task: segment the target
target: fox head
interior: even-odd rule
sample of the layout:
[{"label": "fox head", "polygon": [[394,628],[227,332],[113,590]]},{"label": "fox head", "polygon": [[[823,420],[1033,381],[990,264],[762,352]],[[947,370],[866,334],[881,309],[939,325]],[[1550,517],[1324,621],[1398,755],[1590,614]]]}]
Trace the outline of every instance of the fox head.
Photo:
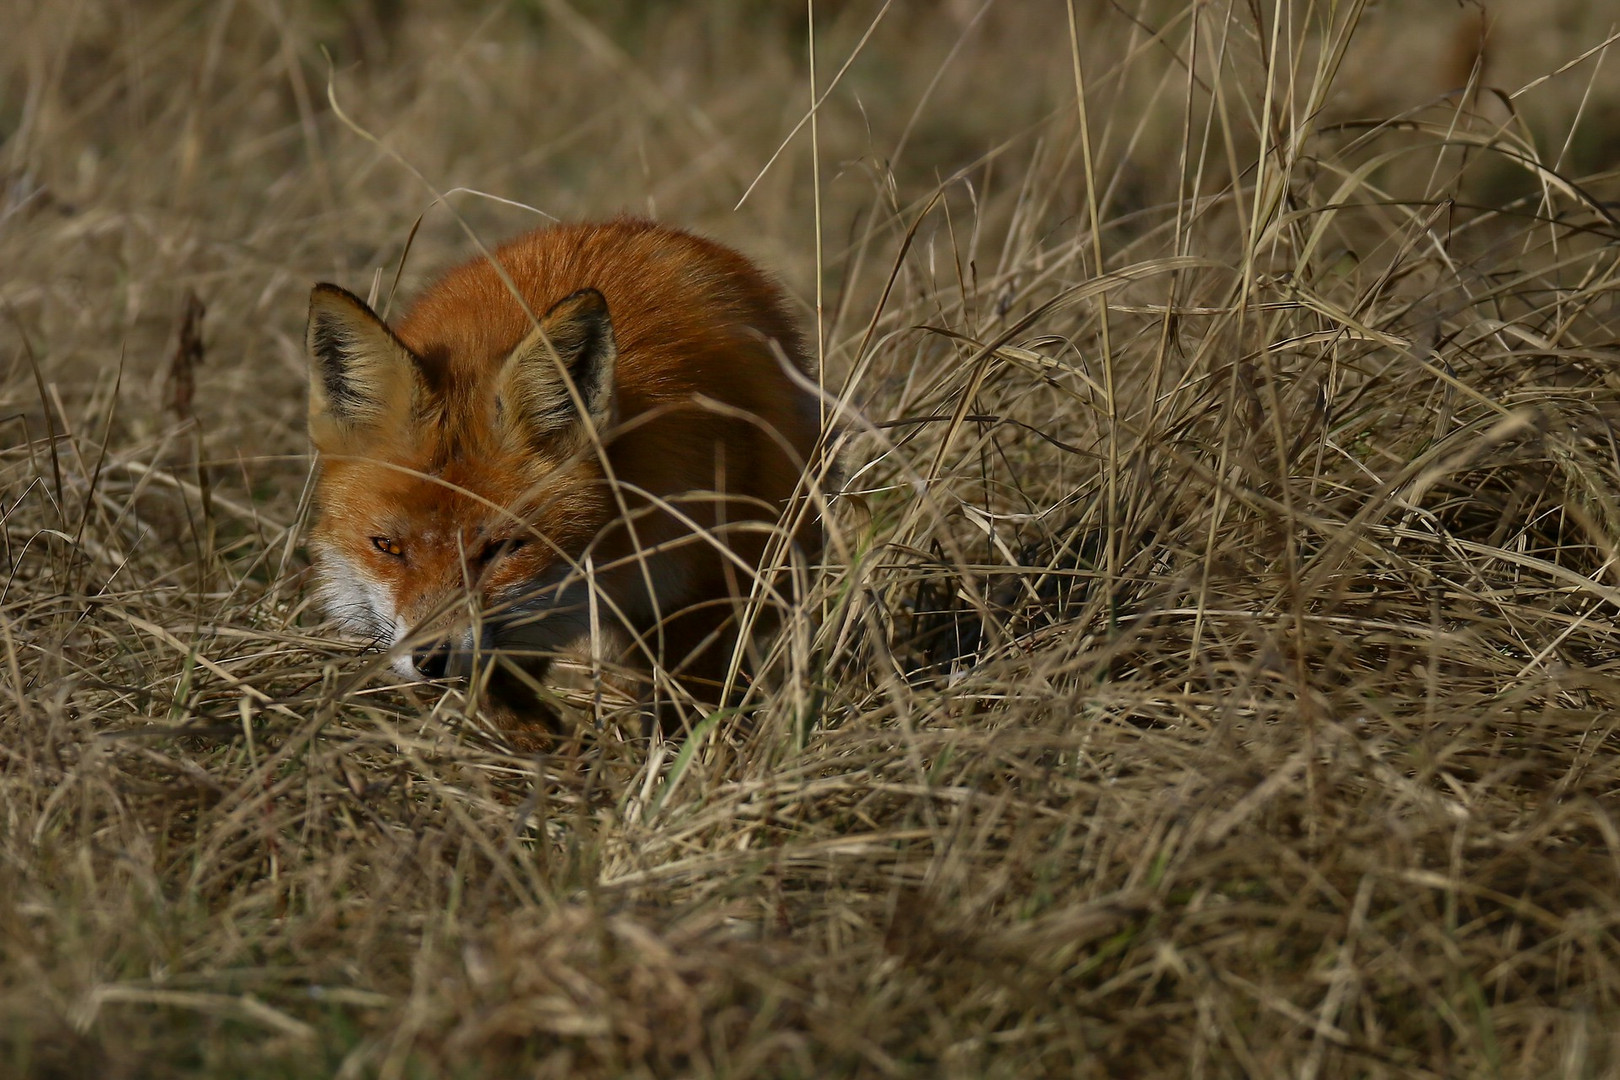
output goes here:
[{"label": "fox head", "polygon": [[615,338],[605,299],[595,288],[578,291],[556,303],[502,356],[456,356],[435,345],[413,351],[362,300],[340,287],[322,283],[311,294],[306,346],[311,366],[308,433],[321,458],[317,513],[309,544],[328,612],[385,649],[408,644],[393,664],[404,677],[447,674],[446,664],[506,637],[531,650],[551,650],[580,634],[583,624],[578,557],[610,518],[615,500],[604,482],[601,438],[615,423]]}]

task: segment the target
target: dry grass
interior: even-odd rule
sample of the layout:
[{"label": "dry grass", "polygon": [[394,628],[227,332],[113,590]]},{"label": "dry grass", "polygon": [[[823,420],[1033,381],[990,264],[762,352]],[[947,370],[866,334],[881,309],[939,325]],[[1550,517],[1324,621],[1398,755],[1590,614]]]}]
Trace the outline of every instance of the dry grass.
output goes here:
[{"label": "dry grass", "polygon": [[[133,2],[15,12],[0,40],[0,338],[6,579],[0,598],[0,1072],[12,1076],[1606,1076],[1620,1074],[1620,736],[1620,440],[1617,62],[1602,51],[1555,73],[1610,33],[1582,4],[1524,4],[1500,13],[1479,69],[1475,9],[1448,5],[1090,3],[1062,4],[895,4],[861,45],[880,3],[818,4],[814,75],[828,102],[732,211],[807,108],[810,40],[793,6],[515,3],[488,13],[416,4]],[[309,609],[298,542],[306,479],[301,311],[312,279],[388,284],[419,214],[405,288],[470,245],[431,193],[462,186],[571,218],[631,209],[706,230],[777,266],[822,329],[829,384],[850,402],[847,489],[831,510],[832,561],[779,641],[751,723],[721,716],[692,740],[647,747],[580,713],[580,737],[536,755],[508,748],[452,690],[399,686]],[[486,240],[532,224],[532,212],[465,193],[450,200]]]}]

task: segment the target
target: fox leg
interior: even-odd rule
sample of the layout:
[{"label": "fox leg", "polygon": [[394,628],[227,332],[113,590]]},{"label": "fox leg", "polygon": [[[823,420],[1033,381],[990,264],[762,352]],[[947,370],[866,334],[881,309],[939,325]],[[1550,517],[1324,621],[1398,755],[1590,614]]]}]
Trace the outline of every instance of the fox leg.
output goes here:
[{"label": "fox leg", "polygon": [[737,641],[736,618],[729,600],[691,608],[668,617],[649,637],[661,644],[661,670],[691,702],[672,701],[668,689],[652,683],[652,715],[666,735],[679,735],[709,712],[740,699],[742,686],[734,687],[729,697],[723,693]]}]

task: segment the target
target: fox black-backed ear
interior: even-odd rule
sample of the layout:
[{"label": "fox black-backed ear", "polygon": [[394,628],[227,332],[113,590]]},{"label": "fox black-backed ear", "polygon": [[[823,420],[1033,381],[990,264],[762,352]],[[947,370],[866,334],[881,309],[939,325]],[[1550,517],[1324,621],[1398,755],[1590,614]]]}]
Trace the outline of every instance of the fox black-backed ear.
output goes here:
[{"label": "fox black-backed ear", "polygon": [[341,287],[322,283],[311,291],[306,347],[311,363],[309,429],[313,444],[324,453],[340,453],[354,433],[404,421],[409,416],[418,380],[417,361],[386,325],[362,300]]},{"label": "fox black-backed ear", "polygon": [[500,381],[501,408],[510,410],[531,436],[548,436],[580,424],[577,403],[582,404],[597,432],[611,425],[615,412],[614,378],[617,348],[605,297],[595,288],[584,288],[564,298],[546,312],[536,329],[513,350],[505,364]]}]

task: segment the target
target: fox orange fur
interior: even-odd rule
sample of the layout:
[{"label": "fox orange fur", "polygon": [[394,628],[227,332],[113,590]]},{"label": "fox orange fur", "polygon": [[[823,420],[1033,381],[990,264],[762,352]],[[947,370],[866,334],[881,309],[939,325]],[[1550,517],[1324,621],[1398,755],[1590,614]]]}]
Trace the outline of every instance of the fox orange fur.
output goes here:
[{"label": "fox orange fur", "polygon": [[[700,702],[715,703],[736,636],[736,612],[764,558],[771,533],[817,449],[820,414],[799,335],[779,290],[742,255],[697,236],[641,220],[541,228],[451,270],[421,294],[392,328],[351,292],[323,283],[312,292],[306,345],[312,362],[309,431],[321,460],[310,549],[329,613],[396,653],[394,668],[404,677],[483,676],[496,701],[516,713],[545,716],[523,679],[488,661],[503,656],[540,681],[556,651],[586,636],[592,624],[619,628],[630,662],[660,662]],[[792,538],[813,555],[818,543],[810,525]]]}]

